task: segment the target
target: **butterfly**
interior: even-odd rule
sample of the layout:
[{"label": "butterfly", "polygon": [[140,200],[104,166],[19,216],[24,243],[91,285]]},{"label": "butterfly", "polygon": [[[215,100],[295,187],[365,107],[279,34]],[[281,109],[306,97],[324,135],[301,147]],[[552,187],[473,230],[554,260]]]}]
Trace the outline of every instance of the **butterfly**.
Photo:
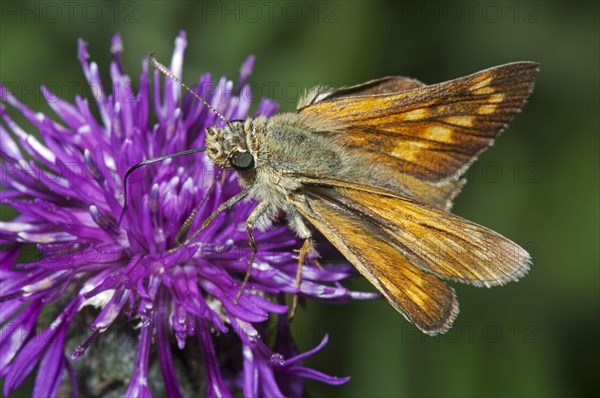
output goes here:
[{"label": "butterfly", "polygon": [[[465,172],[481,153],[489,147],[523,105],[532,91],[539,64],[532,62],[516,62],[495,67],[443,83],[428,85],[404,76],[391,76],[340,89],[317,87],[311,90],[299,101],[296,112],[251,119],[229,121],[202,99],[198,98],[225,121],[225,127],[209,127],[206,132],[206,147],[187,150],[184,154],[202,151],[217,165],[235,170],[242,191],[219,206],[194,233],[188,234],[193,217],[189,218],[180,235],[189,242],[219,214],[247,197],[259,203],[245,222],[253,255],[243,285],[248,281],[257,248],[253,235],[254,228],[266,230],[282,211],[286,214],[288,224],[304,242],[299,254],[297,280],[299,286],[302,265],[310,255],[317,256],[311,226],[320,232],[389,302],[394,308],[425,333],[432,335],[447,331],[458,314],[456,291],[444,281],[455,281],[473,285],[490,287],[516,281],[527,274],[532,260],[526,250],[498,233],[451,213],[452,202],[465,183]],[[175,80],[181,82],[151,56],[154,65]]]}]

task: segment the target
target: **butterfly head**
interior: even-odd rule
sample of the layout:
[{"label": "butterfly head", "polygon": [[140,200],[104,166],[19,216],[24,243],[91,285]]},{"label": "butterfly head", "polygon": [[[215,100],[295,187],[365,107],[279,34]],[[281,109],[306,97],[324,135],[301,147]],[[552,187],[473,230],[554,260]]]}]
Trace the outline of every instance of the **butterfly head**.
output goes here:
[{"label": "butterfly head", "polygon": [[249,150],[247,141],[248,131],[252,126],[251,121],[235,120],[230,122],[223,128],[215,127],[208,128],[206,134],[206,143],[207,153],[210,159],[216,164],[222,167],[231,167],[238,171],[248,171],[254,169],[255,165],[255,157]]}]

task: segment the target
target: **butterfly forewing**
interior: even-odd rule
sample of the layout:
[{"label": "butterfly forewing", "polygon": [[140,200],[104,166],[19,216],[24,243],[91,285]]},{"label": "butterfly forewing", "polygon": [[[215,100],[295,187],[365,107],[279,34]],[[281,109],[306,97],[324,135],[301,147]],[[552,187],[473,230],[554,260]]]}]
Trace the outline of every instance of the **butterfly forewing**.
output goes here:
[{"label": "butterfly forewing", "polygon": [[314,98],[311,104],[301,108],[298,112],[326,119],[333,118],[346,126],[345,132],[339,134],[339,139],[354,150],[365,153],[372,160],[389,166],[391,170],[399,171],[431,181],[436,181],[459,176],[475,157],[492,143],[505,126],[520,109],[533,88],[533,80],[539,67],[534,62],[518,62],[485,70],[463,78],[392,94],[372,95],[361,95],[360,89],[338,95],[334,92]]}]

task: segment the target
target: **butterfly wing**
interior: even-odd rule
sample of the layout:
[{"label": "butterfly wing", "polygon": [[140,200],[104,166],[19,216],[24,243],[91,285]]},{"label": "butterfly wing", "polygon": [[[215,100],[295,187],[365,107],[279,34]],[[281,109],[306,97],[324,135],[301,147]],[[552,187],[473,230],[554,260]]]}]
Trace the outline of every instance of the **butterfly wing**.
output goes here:
[{"label": "butterfly wing", "polygon": [[494,286],[517,280],[528,272],[530,261],[528,253],[515,243],[488,229],[432,206],[386,192],[349,184],[322,180],[312,183],[305,179],[305,185],[301,192],[291,195],[289,199],[303,216],[307,219],[375,286],[381,291],[395,308],[426,333],[433,334],[445,331],[451,324],[458,310],[454,293],[441,279],[453,280],[480,286]]},{"label": "butterfly wing", "polygon": [[[418,83],[408,84],[398,92],[389,93],[394,85],[384,79],[353,88],[308,95],[299,106],[298,113],[325,119],[335,120],[346,127],[338,138],[347,146],[366,155],[374,162],[389,166],[392,178],[403,178],[406,174],[432,183],[449,180],[458,181],[468,166],[483,150],[489,146],[523,105],[533,88],[533,81],[538,69],[538,64],[531,62],[518,62],[495,67],[464,77],[446,82],[427,86]],[[456,193],[449,187],[447,196],[451,199]]]},{"label": "butterfly wing", "polygon": [[305,195],[295,195],[291,199],[300,213],[308,220],[383,294],[396,310],[425,333],[433,335],[447,331],[458,313],[458,304],[454,290],[437,277],[427,273],[414,266],[404,254],[396,249],[372,220],[363,219],[358,215],[321,196],[315,192]]},{"label": "butterfly wing", "polygon": [[497,233],[444,211],[449,209],[463,182],[462,174],[478,154],[490,145],[510,120],[521,108],[532,89],[538,64],[530,62],[520,62],[488,69],[463,78],[429,86],[402,77],[386,78],[341,90],[316,89],[309,93],[298,106],[298,114],[336,122],[343,127],[335,132],[323,131],[316,134],[336,134],[336,140],[351,150],[361,154],[365,161],[386,166],[386,176],[406,186],[417,200],[409,198],[401,192],[389,192],[377,186],[363,186],[351,181],[337,181],[323,176],[293,175],[304,187],[289,195],[288,199],[302,215],[314,225],[388,300],[395,308],[426,333],[434,334],[447,331],[459,310],[454,291],[441,280],[454,280],[479,286],[494,286],[517,280],[529,271],[530,257],[525,250]]}]

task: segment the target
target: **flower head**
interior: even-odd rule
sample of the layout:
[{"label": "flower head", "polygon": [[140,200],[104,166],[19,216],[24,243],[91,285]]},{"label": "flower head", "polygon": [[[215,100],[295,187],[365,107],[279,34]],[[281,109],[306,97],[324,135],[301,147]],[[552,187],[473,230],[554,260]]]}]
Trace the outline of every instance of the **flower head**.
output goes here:
[{"label": "flower head", "polygon": [[[66,372],[71,379],[74,392],[81,378],[73,364],[84,360],[89,348],[122,319],[137,335],[137,354],[128,386],[124,386],[127,396],[150,396],[149,371],[152,361],[158,361],[165,392],[172,397],[182,396],[173,360],[189,346],[197,347],[203,364],[207,396],[230,396],[239,389],[247,396],[302,396],[302,378],[310,378],[334,385],[348,381],[301,366],[303,359],[321,349],[327,343],[327,336],[312,351],[297,353],[286,318],[285,293],[335,301],[374,297],[367,293],[351,292],[338,283],[352,273],[349,264],[319,267],[309,263],[303,267],[299,289],[295,283],[299,242],[283,223],[255,236],[259,247],[248,284],[235,302],[251,255],[244,222],[256,204],[246,201],[217,216],[211,224],[180,250],[175,250],[177,233],[191,213],[202,203],[189,231],[194,231],[223,202],[240,191],[234,173],[223,173],[211,193],[207,193],[218,171],[203,153],[169,160],[140,169],[128,183],[128,204],[121,224],[117,223],[124,204],[123,176],[130,166],[146,159],[204,145],[205,128],[224,122],[170,79],[163,79],[157,70],[150,74],[148,62],[144,59],[137,91],[121,65],[122,42],[118,35],[112,39],[111,90],[105,90],[96,63],[89,63],[86,43],[79,41],[78,58],[94,95],[95,105],[78,96],[72,105],[42,87],[42,93],[60,121],[31,110],[0,85],[1,203],[12,207],[18,216],[0,224],[0,324],[0,377],[4,378],[4,394],[12,392],[38,366],[33,396],[55,396]],[[230,120],[247,118],[252,96],[247,80],[255,60],[251,57],[243,64],[237,84],[222,78],[214,85],[209,74],[202,75],[193,90]],[[92,310],[88,336],[67,350],[71,328],[84,312]],[[170,68],[176,76],[181,77],[186,38],[183,32],[177,37]],[[7,112],[6,104],[22,114],[40,135],[29,135]],[[279,316],[275,343],[266,341],[264,334],[268,319]],[[262,99],[255,114],[270,116],[278,107],[273,101]],[[232,337],[228,363],[217,340],[223,335]]]}]

